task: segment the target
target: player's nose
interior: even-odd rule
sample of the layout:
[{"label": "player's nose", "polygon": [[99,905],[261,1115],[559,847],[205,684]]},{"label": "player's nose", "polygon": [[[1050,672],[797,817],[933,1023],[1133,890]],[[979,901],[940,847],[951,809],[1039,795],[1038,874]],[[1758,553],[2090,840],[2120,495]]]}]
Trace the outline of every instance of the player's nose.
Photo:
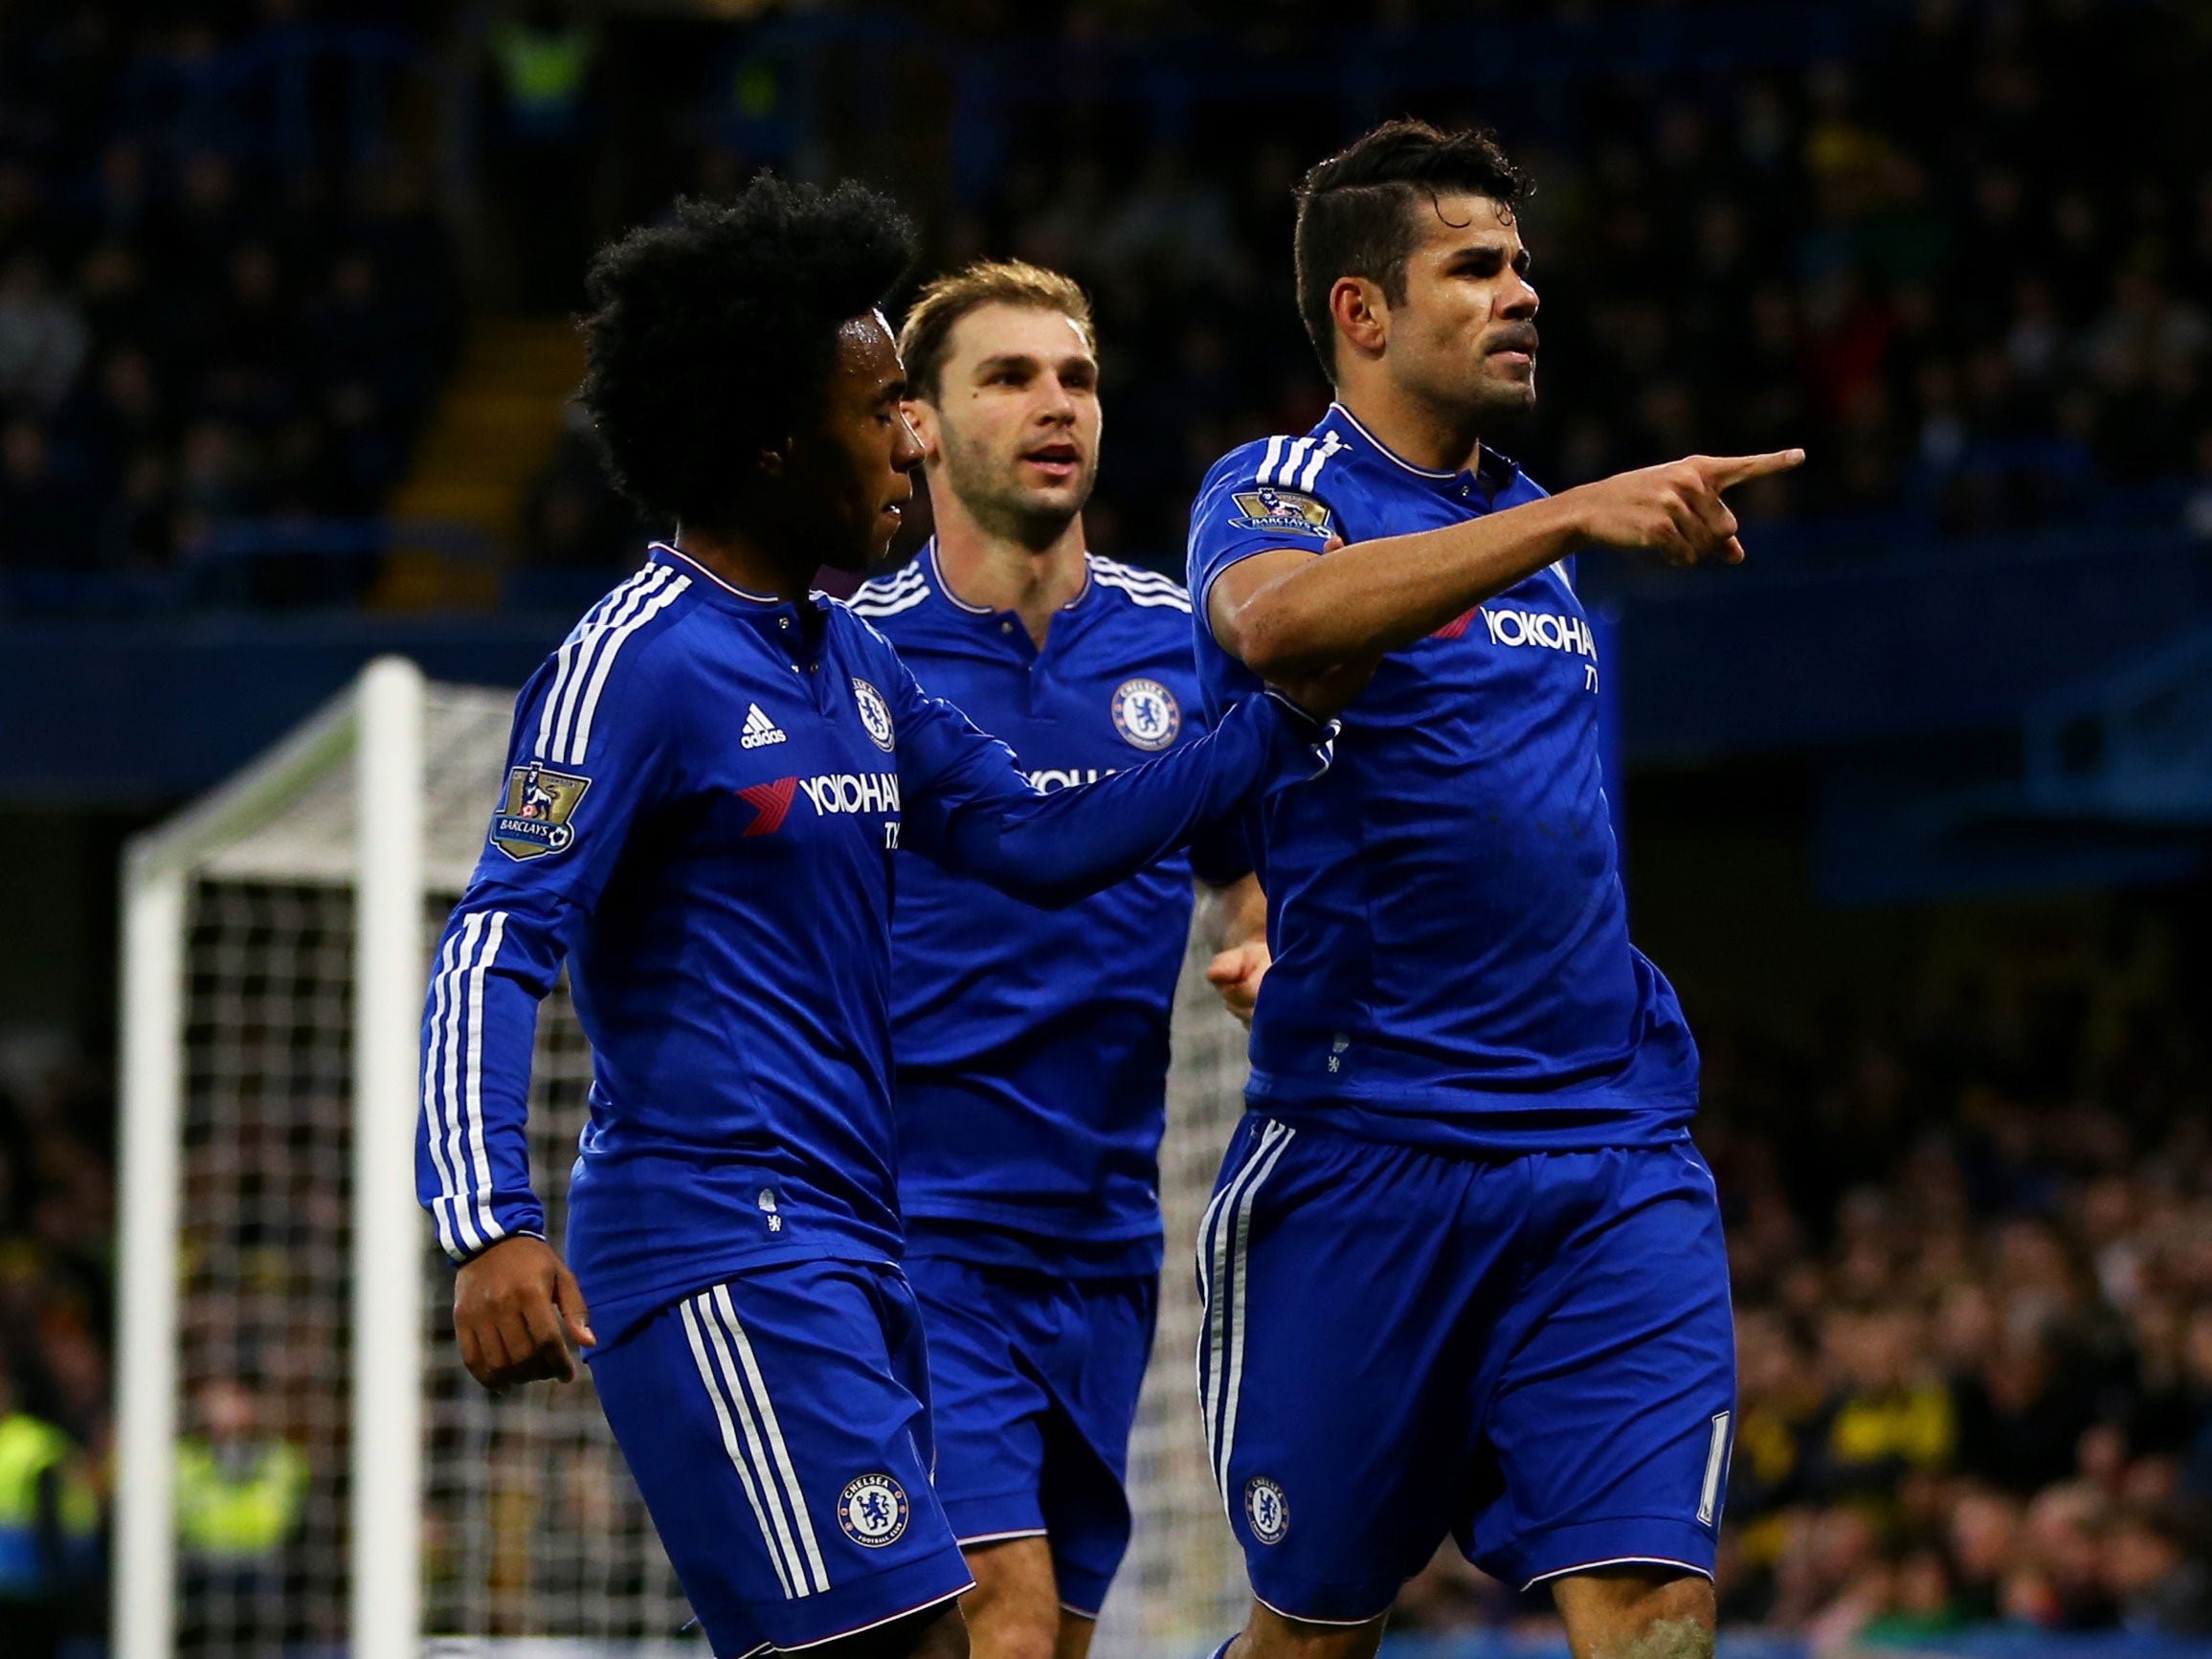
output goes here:
[{"label": "player's nose", "polygon": [[898,413],[895,422],[892,461],[893,469],[903,472],[908,471],[921,463],[925,453],[923,444],[913,425],[902,410]]}]

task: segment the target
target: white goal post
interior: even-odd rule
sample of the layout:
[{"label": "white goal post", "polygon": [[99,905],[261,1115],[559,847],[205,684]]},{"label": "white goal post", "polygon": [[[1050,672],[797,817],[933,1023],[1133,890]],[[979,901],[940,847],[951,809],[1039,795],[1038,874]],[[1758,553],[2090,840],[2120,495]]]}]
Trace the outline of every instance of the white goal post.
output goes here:
[{"label": "white goal post", "polygon": [[[188,936],[191,884],[212,872],[348,884],[357,895],[352,1005],[352,1284],[350,1651],[360,1659],[396,1659],[418,1648],[422,1296],[413,1180],[424,900],[423,788],[424,680],[413,662],[391,657],[371,664],[348,691],[228,785],[128,848],[123,880],[119,1293],[113,1650],[122,1659],[168,1659],[176,1639],[175,1447],[179,1435],[178,1380]],[[353,837],[293,867],[256,868],[254,843],[319,796],[327,797],[350,762],[350,789]]]},{"label": "white goal post", "polygon": [[[504,763],[512,694],[426,682],[412,662],[385,658],[256,763],[129,847],[123,872],[113,1653],[121,1659],[343,1647],[351,1659],[497,1652],[508,1659],[705,1653],[586,1381],[490,1398],[464,1377],[449,1333],[450,1279],[413,1196],[420,1012],[434,937],[475,863]],[[1190,1250],[1219,1155],[1241,1110],[1244,1040],[1206,988],[1194,954],[1178,995],[1161,1186],[1169,1241],[1157,1340],[1131,1450],[1132,1547],[1101,1621],[1097,1659],[1196,1659],[1240,1623],[1247,1592],[1204,1452],[1190,1367],[1199,1325]],[[307,1471],[282,1542],[250,1564],[196,1557],[177,1525],[177,1446],[224,1399]],[[542,1013],[531,1083],[530,1162],[558,1238],[591,1061],[563,985]]]}]

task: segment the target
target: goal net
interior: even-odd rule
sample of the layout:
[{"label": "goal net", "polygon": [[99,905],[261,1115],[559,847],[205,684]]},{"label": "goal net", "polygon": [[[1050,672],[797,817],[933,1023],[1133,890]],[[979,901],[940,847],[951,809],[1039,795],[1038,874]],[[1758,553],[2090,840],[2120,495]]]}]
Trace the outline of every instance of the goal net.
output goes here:
[{"label": "goal net", "polygon": [[[464,1374],[449,1332],[452,1274],[417,1213],[390,1202],[397,1132],[383,1110],[384,1176],[364,1189],[370,1054],[394,1049],[405,1006],[418,1011],[431,945],[475,860],[503,766],[512,699],[503,692],[415,683],[399,717],[418,729],[418,761],[400,745],[419,810],[398,810],[362,751],[376,740],[357,686],[220,790],[134,847],[125,892],[123,1199],[116,1623],[118,1659],[281,1653],[348,1645],[356,1659],[397,1659],[398,1653],[699,1655],[705,1650],[586,1379],[490,1397]],[[1241,1102],[1244,1041],[1205,985],[1194,953],[1178,994],[1161,1189],[1170,1243],[1155,1349],[1130,1452],[1135,1536],[1098,1631],[1099,1659],[1203,1655],[1242,1619],[1243,1573],[1208,1470],[1191,1377],[1199,1318],[1189,1261],[1199,1215]],[[531,1167],[559,1239],[592,1060],[563,986],[541,1012],[529,1103]],[[420,822],[420,857],[408,875],[419,915],[405,982],[372,997],[357,925],[388,914],[393,889],[371,883],[385,827]],[[387,1260],[420,1275],[396,1301],[378,1301],[366,1277]],[[400,1500],[376,1509],[364,1486],[396,1477]],[[388,1410],[397,1377],[413,1379],[412,1410]],[[396,1331],[363,1318],[370,1305],[402,1309]]]}]

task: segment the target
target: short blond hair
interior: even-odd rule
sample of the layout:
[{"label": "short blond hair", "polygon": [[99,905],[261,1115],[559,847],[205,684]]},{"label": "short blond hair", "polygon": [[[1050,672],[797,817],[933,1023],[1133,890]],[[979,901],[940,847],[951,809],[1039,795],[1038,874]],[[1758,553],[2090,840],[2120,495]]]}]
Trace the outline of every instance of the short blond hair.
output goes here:
[{"label": "short blond hair", "polygon": [[1089,302],[1082,287],[1070,277],[1020,260],[981,260],[932,280],[922,291],[906,314],[898,344],[912,394],[934,401],[952,329],[962,317],[994,303],[1056,312],[1075,323],[1087,347],[1096,352],[1096,339]]}]

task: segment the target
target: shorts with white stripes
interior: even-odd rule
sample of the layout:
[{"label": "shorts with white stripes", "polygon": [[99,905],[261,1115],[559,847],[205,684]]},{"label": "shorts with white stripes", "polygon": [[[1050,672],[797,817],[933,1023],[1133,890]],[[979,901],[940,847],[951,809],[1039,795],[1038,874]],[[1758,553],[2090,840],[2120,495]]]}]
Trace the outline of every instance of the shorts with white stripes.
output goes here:
[{"label": "shorts with white stripes", "polygon": [[1327,1128],[1249,1114],[1233,1140],[1198,1238],[1198,1278],[1206,1309],[1196,1374],[1213,1468],[1259,1600],[1290,1618],[1351,1625],[1380,1615],[1448,1534],[1482,1570],[1518,1588],[1601,1565],[1644,1562],[1711,1576],[1734,1410],[1733,1339],[1722,1223],[1709,1172],[1689,1143],[1478,1158],[1355,1138]]},{"label": "shorts with white stripes", "polygon": [[932,1449],[923,1334],[914,1299],[898,1268],[824,1259],[746,1272],[658,1312],[590,1360],[609,1422],[716,1659],[807,1648],[954,1599],[973,1582],[931,1485]]}]

